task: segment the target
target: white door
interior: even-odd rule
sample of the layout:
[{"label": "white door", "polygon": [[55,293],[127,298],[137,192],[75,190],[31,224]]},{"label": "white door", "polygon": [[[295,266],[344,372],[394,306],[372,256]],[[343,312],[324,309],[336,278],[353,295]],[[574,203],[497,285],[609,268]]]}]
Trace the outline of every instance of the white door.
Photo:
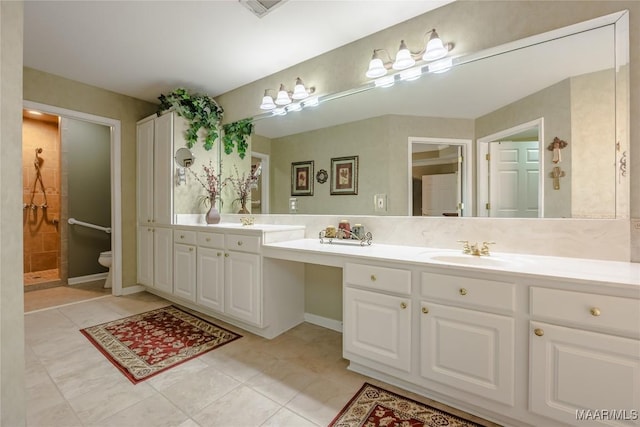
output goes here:
[{"label": "white door", "polygon": [[422,216],[442,216],[447,214],[452,215],[456,215],[458,211],[458,206],[460,193],[459,180],[459,174],[455,173],[444,174],[428,175],[422,176]]},{"label": "white door", "polygon": [[640,425],[640,420],[615,420],[611,417],[607,422],[578,420],[578,411],[586,409],[597,410],[627,410],[626,417],[632,417],[630,410],[640,408],[640,341],[608,335],[536,322],[530,322],[530,411],[571,425],[580,426],[606,425],[623,426]]},{"label": "white door", "polygon": [[489,144],[490,155],[489,168],[489,201],[490,205],[489,216],[494,217],[539,217],[539,192],[539,149],[537,141],[526,142],[520,141],[497,141]]},{"label": "white door", "polygon": [[224,250],[199,247],[197,250],[197,303],[204,306],[220,312],[224,312]]},{"label": "white door", "polygon": [[410,299],[382,294],[346,287],[344,291],[344,330],[343,343],[345,351],[392,367],[407,372],[411,370],[411,316]]},{"label": "white door", "polygon": [[161,224],[171,224],[173,200],[172,194],[173,182],[173,119],[173,112],[159,117],[155,119],[153,160],[154,164],[153,185],[153,204],[154,208],[153,217],[154,222]]},{"label": "white door", "polygon": [[196,301],[196,248],[194,245],[174,244],[174,281],[173,294],[181,298],[194,302]]},{"label": "white door", "polygon": [[421,308],[420,335],[420,372],[421,376],[480,396],[513,406],[514,400],[514,318],[472,310],[446,306],[422,301]]},{"label": "white door", "polygon": [[225,257],[224,273],[225,275],[225,288],[224,292],[225,308],[225,314],[254,325],[262,326],[262,316],[261,312],[262,302],[261,287],[260,256],[256,254],[251,254],[228,251]]},{"label": "white door", "polygon": [[139,226],[137,229],[137,283],[143,285],[153,287],[154,259],[154,253],[153,255],[154,245],[153,241],[154,237],[154,234],[151,227],[143,226]]},{"label": "white door", "polygon": [[148,223],[153,222],[153,202],[154,198],[153,187],[153,163],[154,141],[154,119],[137,125],[137,215],[139,223]]},{"label": "white door", "polygon": [[168,228],[157,227],[152,229],[153,235],[154,271],[154,288],[164,292],[171,293],[173,289],[173,253],[172,249],[173,243],[173,235],[172,230]]}]

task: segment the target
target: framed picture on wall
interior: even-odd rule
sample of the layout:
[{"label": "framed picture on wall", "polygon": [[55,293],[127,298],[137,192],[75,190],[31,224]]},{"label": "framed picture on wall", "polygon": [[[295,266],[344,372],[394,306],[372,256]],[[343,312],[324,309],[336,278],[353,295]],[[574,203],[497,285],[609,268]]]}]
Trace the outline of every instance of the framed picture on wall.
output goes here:
[{"label": "framed picture on wall", "polygon": [[351,156],[349,157],[331,158],[331,174],[330,195],[358,195],[358,156]]},{"label": "framed picture on wall", "polygon": [[291,169],[291,196],[313,196],[314,172],[314,161],[305,161],[301,162],[293,162]]}]

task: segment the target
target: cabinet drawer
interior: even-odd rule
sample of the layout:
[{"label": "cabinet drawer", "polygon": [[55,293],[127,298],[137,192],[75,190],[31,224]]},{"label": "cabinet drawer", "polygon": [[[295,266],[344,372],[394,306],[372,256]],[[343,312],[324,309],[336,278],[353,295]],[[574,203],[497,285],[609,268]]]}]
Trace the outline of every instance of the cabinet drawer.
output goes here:
[{"label": "cabinet drawer", "polygon": [[531,315],[536,318],[553,319],[562,322],[566,322],[571,324],[626,333],[636,337],[640,335],[638,328],[640,321],[640,300],[635,299],[577,292],[535,287],[531,287],[530,291],[531,299]]},{"label": "cabinet drawer", "polygon": [[194,245],[196,244],[196,231],[188,231],[184,230],[174,229],[173,235],[175,243],[180,243]]},{"label": "cabinet drawer", "polygon": [[407,295],[411,293],[411,272],[407,270],[396,269],[362,264],[358,264],[346,263],[344,270],[344,280],[346,284],[355,285],[377,290],[383,290],[391,292],[405,294]]},{"label": "cabinet drawer", "polygon": [[495,309],[504,311],[513,312],[515,304],[515,289],[512,283],[494,281],[455,276],[430,273],[422,273],[421,280],[421,292],[423,297],[428,298],[451,302],[457,304]]},{"label": "cabinet drawer", "polygon": [[228,250],[232,250],[236,251],[258,253],[260,250],[260,237],[256,236],[251,236],[236,234],[227,234],[226,237],[226,246]]},{"label": "cabinet drawer", "polygon": [[197,234],[197,242],[198,246],[212,248],[224,249],[224,234],[219,233],[199,232]]}]

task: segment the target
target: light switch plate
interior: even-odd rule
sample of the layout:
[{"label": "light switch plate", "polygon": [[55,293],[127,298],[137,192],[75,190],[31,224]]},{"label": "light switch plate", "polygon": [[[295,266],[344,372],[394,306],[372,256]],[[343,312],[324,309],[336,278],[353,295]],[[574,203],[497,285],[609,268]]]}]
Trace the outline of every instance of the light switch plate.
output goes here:
[{"label": "light switch plate", "polygon": [[387,211],[387,199],[386,194],[375,194],[374,197],[374,211],[377,212],[383,212]]}]

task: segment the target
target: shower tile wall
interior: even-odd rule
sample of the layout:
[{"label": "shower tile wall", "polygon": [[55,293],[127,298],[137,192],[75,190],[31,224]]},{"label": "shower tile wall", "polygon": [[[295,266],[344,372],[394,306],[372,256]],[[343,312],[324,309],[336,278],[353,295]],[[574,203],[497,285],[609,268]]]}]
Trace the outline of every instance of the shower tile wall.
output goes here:
[{"label": "shower tile wall", "polygon": [[[25,115],[23,122],[23,203],[27,205],[23,210],[24,268],[25,273],[59,269],[61,261],[60,232],[60,196],[61,192],[60,169],[60,142],[57,118],[48,118],[44,120],[33,119]],[[39,155],[43,160],[40,167],[42,179],[46,193],[47,209],[42,209],[41,205],[45,202],[45,198],[40,183],[36,182],[37,172],[34,164],[36,148],[43,148]],[[36,209],[31,208],[32,203],[36,205]]]}]

